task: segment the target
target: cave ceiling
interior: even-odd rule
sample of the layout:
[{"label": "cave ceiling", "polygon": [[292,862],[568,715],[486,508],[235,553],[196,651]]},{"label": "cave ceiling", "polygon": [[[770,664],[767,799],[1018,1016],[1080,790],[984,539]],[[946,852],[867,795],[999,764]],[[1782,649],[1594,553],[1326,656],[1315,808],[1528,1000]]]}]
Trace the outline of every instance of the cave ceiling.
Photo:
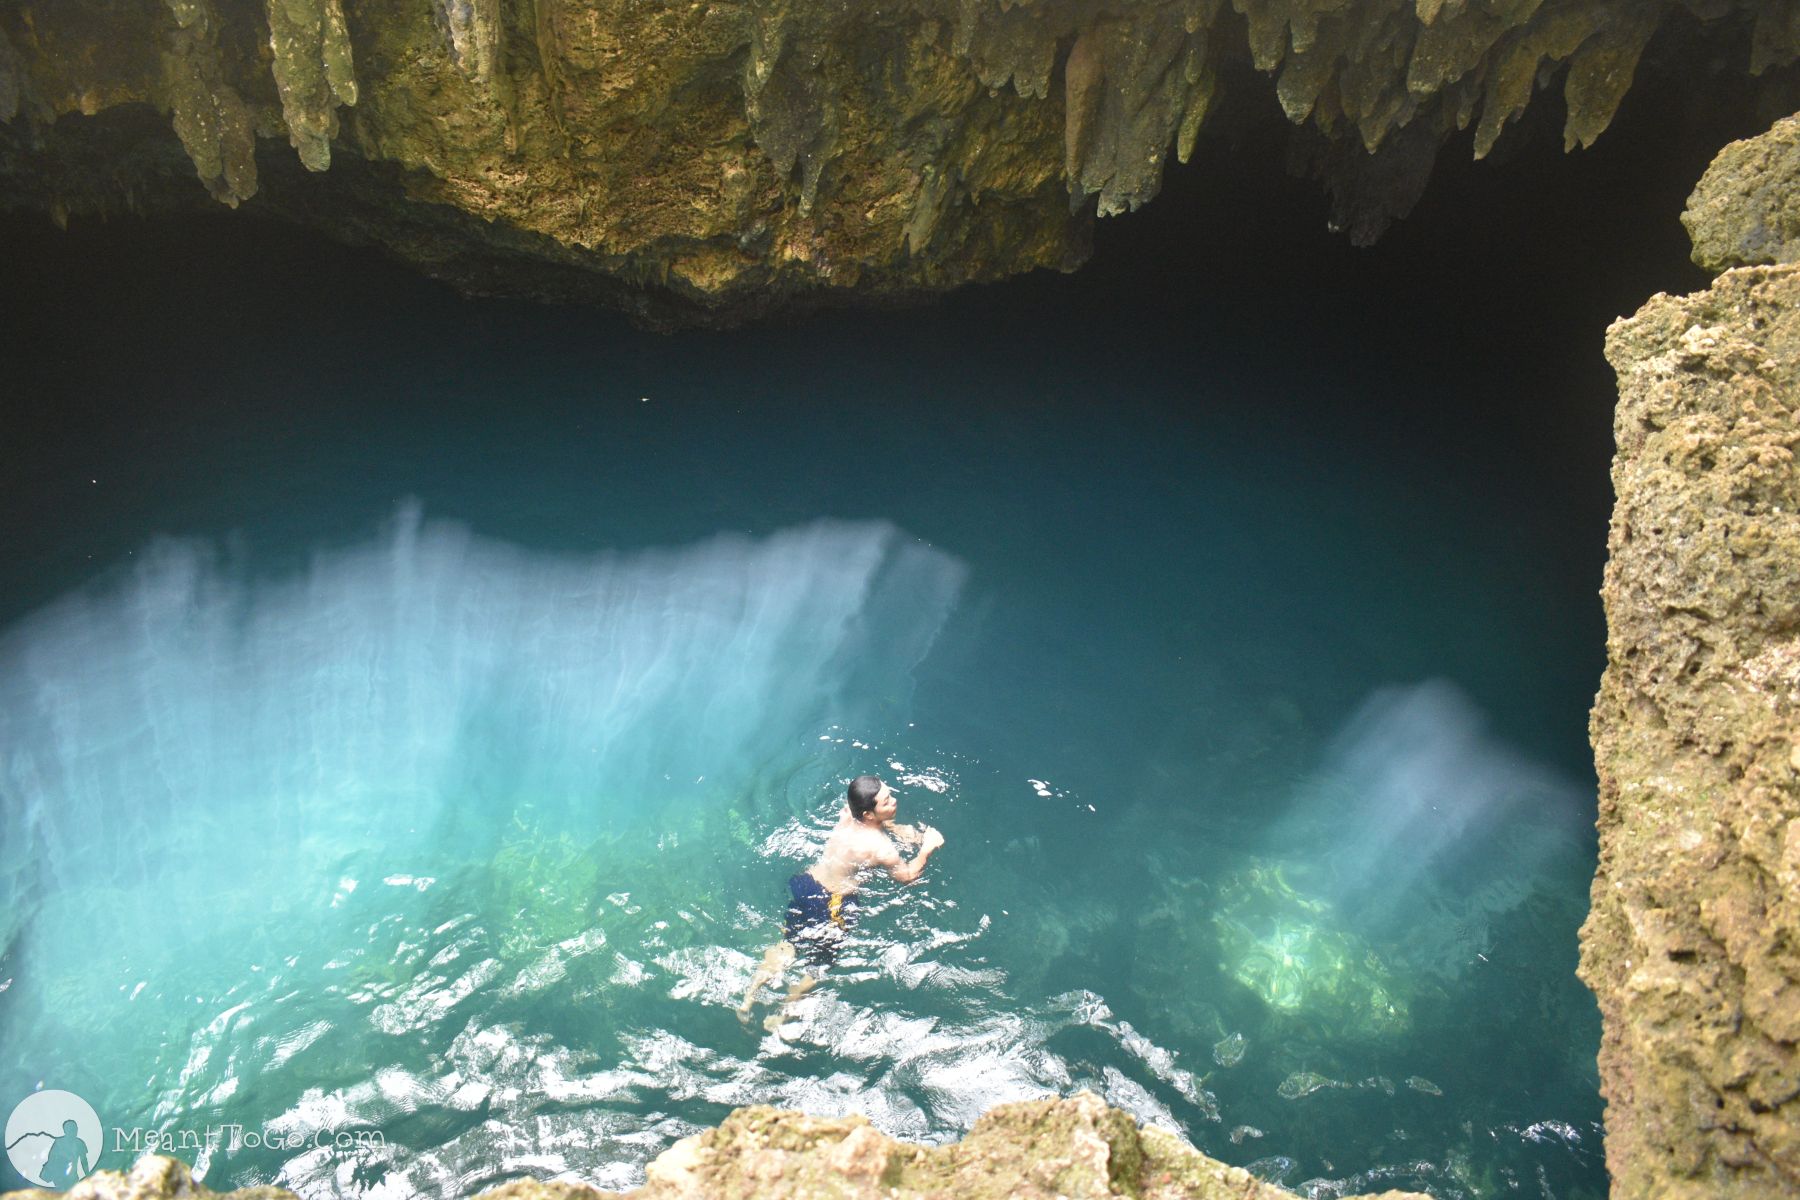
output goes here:
[{"label": "cave ceiling", "polygon": [[1280,111],[1288,161],[1323,182],[1343,236],[1366,245],[1415,204],[1441,153],[1490,155],[1531,105],[1560,105],[1565,149],[1576,153],[1602,137],[1641,70],[1782,79],[1800,52],[1800,3],[1793,0],[1008,0],[747,0],[647,5],[629,0],[45,0],[0,6],[0,205],[70,216],[224,206],[295,219],[386,250],[467,292],[602,301],[653,325],[737,323],[786,306],[918,296],[1039,268],[1074,269],[1091,253],[1093,223],[1152,202],[1172,161],[1187,161],[1200,138],[1257,106]]}]

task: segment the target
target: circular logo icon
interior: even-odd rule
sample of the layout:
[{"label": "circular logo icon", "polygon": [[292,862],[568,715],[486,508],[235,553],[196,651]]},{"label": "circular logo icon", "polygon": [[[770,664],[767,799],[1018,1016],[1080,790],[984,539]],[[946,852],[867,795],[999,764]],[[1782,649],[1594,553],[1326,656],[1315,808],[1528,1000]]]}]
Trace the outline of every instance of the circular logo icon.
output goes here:
[{"label": "circular logo icon", "polygon": [[91,1172],[102,1149],[102,1131],[98,1114],[85,1100],[72,1092],[49,1089],[31,1093],[12,1110],[4,1129],[5,1152],[13,1167],[26,1179],[39,1186],[59,1190],[67,1188]]}]

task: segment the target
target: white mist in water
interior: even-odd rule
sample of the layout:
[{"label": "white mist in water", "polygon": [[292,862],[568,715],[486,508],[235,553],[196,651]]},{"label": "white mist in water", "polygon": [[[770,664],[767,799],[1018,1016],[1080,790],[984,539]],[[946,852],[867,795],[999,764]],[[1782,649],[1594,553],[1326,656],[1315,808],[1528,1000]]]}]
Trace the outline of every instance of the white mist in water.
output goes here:
[{"label": "white mist in water", "polygon": [[1322,829],[1329,840],[1327,899],[1358,933],[1397,948],[1410,967],[1457,975],[1488,948],[1491,919],[1518,906],[1540,887],[1546,872],[1561,873],[1579,852],[1578,821],[1587,800],[1575,784],[1509,746],[1491,732],[1483,715],[1460,689],[1442,680],[1378,692],[1366,701],[1334,741],[1318,782],[1277,834],[1277,840],[1316,837]]},{"label": "white mist in water", "polygon": [[[148,548],[129,571],[39,612],[0,638],[0,890],[19,924],[37,901],[102,881],[108,910],[93,914],[109,935],[199,933],[294,905],[315,906],[338,885],[333,866],[358,849],[488,841],[522,803],[551,828],[618,829],[655,807],[740,785],[829,722],[882,722],[903,718],[910,669],[925,655],[954,604],[965,573],[960,563],[880,523],[815,523],[758,540],[724,536],[681,549],[581,556],[526,552],[406,507],[372,543],[317,554],[308,570],[289,578],[257,579],[204,543],[163,541]],[[17,930],[0,927],[0,952]]]}]

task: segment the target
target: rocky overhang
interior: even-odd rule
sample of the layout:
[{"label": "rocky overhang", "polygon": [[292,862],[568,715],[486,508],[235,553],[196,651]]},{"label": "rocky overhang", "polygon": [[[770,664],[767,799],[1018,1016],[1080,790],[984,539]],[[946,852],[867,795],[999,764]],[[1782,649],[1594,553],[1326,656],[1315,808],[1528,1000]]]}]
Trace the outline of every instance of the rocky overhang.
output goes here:
[{"label": "rocky overhang", "polygon": [[0,206],[37,208],[56,217],[214,203],[252,207],[380,246],[468,291],[608,302],[653,325],[737,323],[785,306],[909,297],[1040,268],[1072,269],[1088,255],[1094,219],[1143,205],[1247,77],[1296,129],[1292,153],[1334,191],[1336,224],[1366,242],[1416,201],[1444,141],[1463,131],[1475,155],[1485,155],[1540,91],[1560,93],[1566,147],[1587,147],[1607,128],[1653,39],[1669,30],[1669,57],[1693,69],[1757,74],[1793,62],[1800,49],[1800,7],[1791,0],[1196,0],[702,0],[667,4],[590,0],[23,0],[0,7]]}]

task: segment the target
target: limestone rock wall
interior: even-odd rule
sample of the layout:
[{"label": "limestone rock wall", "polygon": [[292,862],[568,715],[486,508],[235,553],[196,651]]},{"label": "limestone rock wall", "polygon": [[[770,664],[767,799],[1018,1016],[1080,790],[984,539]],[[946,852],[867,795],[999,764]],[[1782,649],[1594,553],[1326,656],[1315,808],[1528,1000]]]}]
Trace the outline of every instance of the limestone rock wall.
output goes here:
[{"label": "limestone rock wall", "polygon": [[[0,7],[0,201],[59,213],[165,200],[177,176],[233,207],[275,187],[283,211],[314,208],[444,275],[474,247],[661,291],[723,318],[753,314],[787,297],[851,292],[878,297],[1080,262],[1093,214],[1124,213],[1155,196],[1169,157],[1187,158],[1234,64],[1267,72],[1286,117],[1316,132],[1344,228],[1366,241],[1416,200],[1442,141],[1470,125],[1481,156],[1542,89],[1561,91],[1568,147],[1589,145],[1610,123],[1652,35],[1669,19],[1749,30],[1742,70],[1759,72],[1800,55],[1800,0],[923,0],[871,6],[824,0],[720,0],[684,5],[591,0],[18,0]],[[268,172],[268,149],[286,143],[307,172],[332,173],[347,155],[381,168],[380,184],[353,200]],[[118,117],[127,107],[156,114],[168,156],[145,162],[146,125]]]},{"label": "limestone rock wall", "polygon": [[1598,996],[1604,1021],[1600,1066],[1607,1107],[1607,1157],[1617,1199],[1800,1195],[1800,467],[1800,275],[1792,212],[1800,153],[1792,120],[1722,154],[1690,204],[1688,219],[1701,260],[1766,262],[1725,271],[1707,292],[1656,298],[1608,331],[1606,350],[1620,380],[1613,479],[1616,497],[1604,586],[1609,661],[1591,719],[1600,785],[1600,862],[1583,939],[1581,974]]},{"label": "limestone rock wall", "polygon": [[[1095,1200],[1289,1200],[1292,1194],[1193,1151],[1165,1132],[1138,1127],[1131,1117],[1084,1092],[1063,1100],[1050,1099],[999,1106],[980,1119],[963,1141],[946,1147],[925,1147],[891,1141],[861,1117],[815,1118],[769,1108],[740,1108],[715,1129],[679,1142],[650,1165],[647,1186],[627,1194],[635,1200],[924,1200],[928,1197],[956,1197],[960,1200]],[[219,1194],[193,1182],[186,1165],[151,1155],[125,1173],[98,1172],[65,1193],[30,1191],[13,1194],[29,1200],[173,1200],[180,1197],[229,1200],[297,1200],[286,1190],[266,1186]],[[578,1184],[521,1180],[484,1192],[482,1200],[602,1200],[615,1194]],[[1370,1200],[1426,1200],[1416,1193],[1388,1192]]]},{"label": "limestone rock wall", "polygon": [[1800,262],[1800,115],[1779,121],[1766,135],[1727,145],[1704,174],[1682,218],[1693,243],[1693,261],[1716,273],[1743,265]]}]

